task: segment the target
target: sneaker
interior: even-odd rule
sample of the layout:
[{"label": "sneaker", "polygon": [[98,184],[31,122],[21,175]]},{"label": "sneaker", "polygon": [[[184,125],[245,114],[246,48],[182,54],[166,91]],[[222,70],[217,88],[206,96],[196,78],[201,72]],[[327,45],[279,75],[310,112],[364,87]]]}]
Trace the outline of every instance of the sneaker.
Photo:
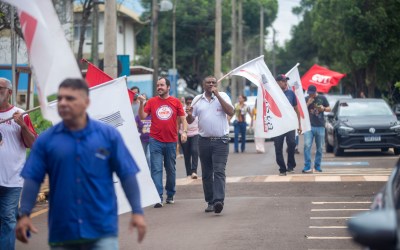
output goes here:
[{"label": "sneaker", "polygon": [[191,176],[192,179],[197,179],[198,178],[197,174],[193,172]]},{"label": "sneaker", "polygon": [[214,205],[210,204],[208,204],[208,206],[205,210],[206,213],[213,212],[214,212]]},{"label": "sneaker", "polygon": [[288,169],[287,172],[288,173],[292,174],[295,173],[294,169]]},{"label": "sneaker", "polygon": [[156,203],[154,206],[154,208],[159,208],[163,207],[163,203]]},{"label": "sneaker", "polygon": [[166,203],[169,204],[174,204],[174,200],[173,196],[168,196],[166,200]]},{"label": "sneaker", "polygon": [[315,168],[315,171],[319,172],[323,172],[321,168]]},{"label": "sneaker", "polygon": [[214,212],[217,213],[221,213],[221,212],[223,209],[223,203],[219,201],[218,201],[214,203]]},{"label": "sneaker", "polygon": [[312,171],[312,169],[304,169],[303,168],[302,173],[311,173]]},{"label": "sneaker", "polygon": [[287,175],[286,172],[283,172],[279,173],[279,176],[286,176]]}]

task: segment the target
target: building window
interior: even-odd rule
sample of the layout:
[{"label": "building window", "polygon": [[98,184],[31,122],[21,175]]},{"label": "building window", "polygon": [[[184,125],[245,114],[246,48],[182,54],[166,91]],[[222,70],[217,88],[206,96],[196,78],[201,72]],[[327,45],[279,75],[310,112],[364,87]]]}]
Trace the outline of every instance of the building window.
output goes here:
[{"label": "building window", "polygon": [[[79,40],[81,31],[81,24],[75,24],[74,27],[74,38],[75,40]],[[85,40],[90,40],[92,36],[92,29],[91,25],[87,24],[89,25],[86,25],[85,38]]]}]

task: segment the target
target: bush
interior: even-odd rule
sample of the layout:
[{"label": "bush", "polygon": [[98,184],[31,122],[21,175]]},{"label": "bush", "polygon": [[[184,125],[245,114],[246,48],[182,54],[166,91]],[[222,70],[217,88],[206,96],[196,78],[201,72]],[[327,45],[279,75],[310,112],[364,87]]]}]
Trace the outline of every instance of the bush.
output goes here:
[{"label": "bush", "polygon": [[49,121],[44,119],[42,116],[40,109],[39,109],[29,113],[30,118],[32,122],[36,132],[39,134],[46,130],[47,129],[52,126],[52,123]]}]

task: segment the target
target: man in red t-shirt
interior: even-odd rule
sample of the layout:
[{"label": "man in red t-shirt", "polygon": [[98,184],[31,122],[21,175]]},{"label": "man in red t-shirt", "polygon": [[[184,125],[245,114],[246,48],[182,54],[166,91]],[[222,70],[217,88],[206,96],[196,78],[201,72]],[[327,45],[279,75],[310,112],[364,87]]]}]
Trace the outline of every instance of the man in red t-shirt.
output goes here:
[{"label": "man in red t-shirt", "polygon": [[154,205],[155,208],[159,208],[163,206],[163,189],[162,178],[163,170],[162,166],[164,160],[164,165],[166,172],[166,185],[165,187],[167,195],[166,204],[173,204],[174,202],[176,175],[176,147],[178,138],[177,129],[177,121],[183,124],[183,132],[181,136],[181,139],[183,143],[187,141],[187,125],[182,104],[179,99],[169,95],[170,87],[170,82],[167,78],[162,78],[157,81],[157,90],[158,96],[149,99],[143,108],[145,99],[142,95],[137,98],[140,100],[139,115],[142,120],[151,114],[150,140],[149,140],[151,160],[151,175],[154,183],[160,196],[161,202]]}]

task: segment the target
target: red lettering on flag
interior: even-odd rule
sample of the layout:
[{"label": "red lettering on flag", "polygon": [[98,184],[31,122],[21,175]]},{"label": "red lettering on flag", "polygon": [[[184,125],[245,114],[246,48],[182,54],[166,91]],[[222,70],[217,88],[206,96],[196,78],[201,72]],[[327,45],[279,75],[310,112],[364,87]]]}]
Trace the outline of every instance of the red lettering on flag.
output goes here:
[{"label": "red lettering on flag", "polygon": [[37,20],[32,16],[27,13],[22,11],[19,18],[20,18],[20,22],[24,36],[28,51],[30,51],[31,46],[36,30],[37,24]]}]

